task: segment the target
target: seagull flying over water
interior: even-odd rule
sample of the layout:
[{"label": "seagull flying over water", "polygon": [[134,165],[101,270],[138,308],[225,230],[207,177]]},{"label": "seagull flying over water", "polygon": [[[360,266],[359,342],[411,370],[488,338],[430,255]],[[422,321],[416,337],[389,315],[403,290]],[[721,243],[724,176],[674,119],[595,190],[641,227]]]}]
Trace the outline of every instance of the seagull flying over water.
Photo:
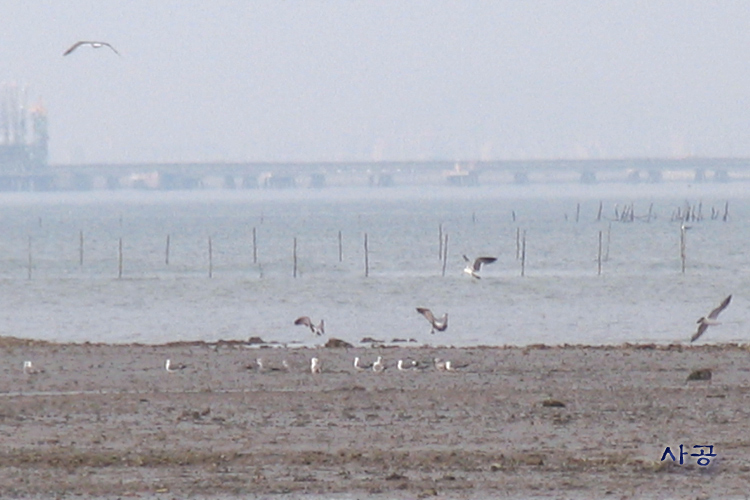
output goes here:
[{"label": "seagull flying over water", "polygon": [[498,259],[494,257],[479,257],[474,260],[472,264],[470,259],[465,255],[463,255],[463,259],[467,262],[467,266],[465,267],[464,272],[472,276],[473,278],[480,279],[480,277],[478,274],[483,264],[491,264]]},{"label": "seagull flying over water", "polygon": [[296,325],[302,325],[306,326],[311,329],[311,330],[315,335],[320,336],[325,333],[324,326],[324,321],[322,318],[319,325],[314,325],[311,319],[307,316],[303,316],[296,319],[294,323]]},{"label": "seagull flying over water", "polygon": [[441,332],[446,330],[448,325],[448,313],[446,313],[439,319],[436,318],[429,308],[417,307],[416,311],[421,314],[431,323],[432,329],[430,333],[434,334],[436,330]]},{"label": "seagull flying over water", "polygon": [[63,56],[67,56],[74,51],[79,47],[84,45],[88,45],[94,48],[108,47],[113,51],[119,56],[120,54],[112,45],[107,42],[97,41],[78,41],[69,48],[63,53]]},{"label": "seagull flying over water", "polygon": [[697,322],[698,328],[695,334],[694,333],[690,340],[692,342],[696,340],[706,331],[709,326],[717,325],[721,323],[717,321],[719,315],[730,303],[732,295],[730,295],[724,299],[721,304],[710,312],[707,317],[701,317]]}]

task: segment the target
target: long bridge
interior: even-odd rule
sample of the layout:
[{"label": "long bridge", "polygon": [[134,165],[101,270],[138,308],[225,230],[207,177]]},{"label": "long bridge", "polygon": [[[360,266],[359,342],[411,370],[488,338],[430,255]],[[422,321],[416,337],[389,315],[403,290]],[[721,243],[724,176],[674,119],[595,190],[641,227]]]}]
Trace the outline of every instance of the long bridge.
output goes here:
[{"label": "long bridge", "polygon": [[445,184],[460,186],[475,186],[479,184],[573,182],[592,184],[599,182],[722,182],[750,180],[750,158],[687,158],[679,159],[550,160],[444,161],[298,162],[195,162],[173,163],[97,163],[38,166],[28,169],[0,169],[0,191],[35,191],[113,189],[152,189],[156,190],[281,188],[304,187],[322,188],[328,186],[368,186],[389,187],[394,185]]}]

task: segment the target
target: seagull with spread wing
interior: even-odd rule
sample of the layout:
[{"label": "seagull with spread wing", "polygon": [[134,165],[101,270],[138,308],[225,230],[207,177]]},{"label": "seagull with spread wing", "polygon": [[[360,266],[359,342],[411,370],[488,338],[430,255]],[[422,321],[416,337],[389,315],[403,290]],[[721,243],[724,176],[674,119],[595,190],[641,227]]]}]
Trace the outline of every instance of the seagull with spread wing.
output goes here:
[{"label": "seagull with spread wing", "polygon": [[296,325],[302,325],[308,327],[315,335],[320,336],[325,333],[324,326],[324,321],[322,318],[319,325],[314,325],[311,319],[307,316],[303,316],[296,319],[294,323]]},{"label": "seagull with spread wing", "polygon": [[465,255],[463,255],[463,259],[467,262],[467,266],[465,267],[464,272],[472,276],[473,278],[480,279],[478,273],[483,265],[494,263],[498,259],[494,257],[479,257],[474,260],[472,264],[471,260]]},{"label": "seagull with spread wing", "polygon": [[446,330],[448,325],[448,313],[445,313],[440,319],[436,318],[430,309],[421,307],[417,307],[416,311],[425,317],[432,327],[431,333],[434,334],[436,330],[441,332]]},{"label": "seagull with spread wing", "polygon": [[717,320],[719,315],[730,303],[732,296],[731,294],[723,300],[721,304],[710,312],[707,317],[701,317],[697,322],[698,328],[695,334],[691,337],[690,341],[693,342],[699,338],[706,331],[708,327],[720,324]]},{"label": "seagull with spread wing", "polygon": [[78,48],[84,45],[88,45],[96,49],[103,47],[108,47],[119,56],[121,55],[112,45],[107,42],[97,41],[78,41],[69,48],[63,53],[63,56],[67,56]]}]

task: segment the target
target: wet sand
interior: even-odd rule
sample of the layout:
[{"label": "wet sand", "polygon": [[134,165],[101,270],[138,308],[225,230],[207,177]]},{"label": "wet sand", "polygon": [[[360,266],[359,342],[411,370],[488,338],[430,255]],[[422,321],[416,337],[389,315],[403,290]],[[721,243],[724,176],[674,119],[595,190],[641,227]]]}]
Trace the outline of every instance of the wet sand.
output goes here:
[{"label": "wet sand", "polygon": [[[0,347],[0,497],[193,498],[577,498],[745,498],[750,484],[750,440],[745,429],[750,418],[750,353],[743,346],[672,346],[460,348],[405,347],[305,348],[251,348],[239,342],[156,345],[53,344],[1,338]],[[451,373],[433,369],[399,372],[395,365],[399,357],[428,362],[437,356],[465,366]],[[351,364],[355,355],[369,362],[382,355],[388,367],[384,373],[356,372]],[[696,464],[694,445],[713,445],[716,456],[707,468]],[[668,445],[678,458],[681,443],[688,452],[684,465],[660,460]],[[685,382],[692,370],[712,367],[712,381]],[[167,357],[188,367],[171,374],[163,368]],[[312,356],[322,359],[323,373],[312,375],[308,367]],[[26,359],[45,372],[26,375],[21,367]],[[267,370],[259,372],[254,359],[262,357]]]}]

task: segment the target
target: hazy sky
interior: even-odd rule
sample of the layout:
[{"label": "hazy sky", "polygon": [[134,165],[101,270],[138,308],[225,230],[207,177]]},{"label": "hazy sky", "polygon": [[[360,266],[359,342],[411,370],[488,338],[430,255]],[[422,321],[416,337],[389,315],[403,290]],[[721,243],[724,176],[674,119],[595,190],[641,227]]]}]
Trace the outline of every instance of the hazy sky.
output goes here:
[{"label": "hazy sky", "polygon": [[[453,160],[492,159],[721,156],[750,156],[750,2],[669,0],[575,1],[451,1],[429,0],[230,1],[122,0],[58,1],[0,0],[0,81],[28,86],[29,102],[43,101],[49,116],[51,163],[69,162],[441,159]],[[123,55],[84,47],[63,58],[64,49],[81,39],[110,41]]]}]

